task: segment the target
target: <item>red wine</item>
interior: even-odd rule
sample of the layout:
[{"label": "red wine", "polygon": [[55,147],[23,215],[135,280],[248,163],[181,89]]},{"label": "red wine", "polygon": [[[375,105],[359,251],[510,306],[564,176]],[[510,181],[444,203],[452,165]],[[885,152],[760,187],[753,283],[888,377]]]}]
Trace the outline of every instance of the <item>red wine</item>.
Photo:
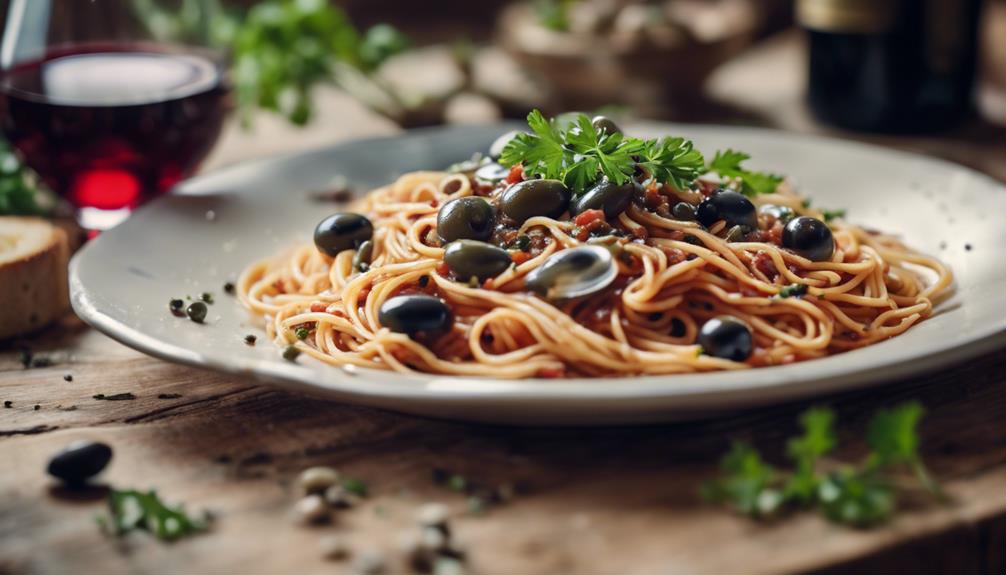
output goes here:
[{"label": "red wine", "polygon": [[228,107],[228,91],[221,68],[210,59],[189,53],[177,53],[144,46],[140,48],[86,48],[52,54],[41,60],[18,65],[0,75],[0,118],[4,134],[52,189],[68,198],[77,207],[104,210],[131,209],[190,175],[218,139]]}]

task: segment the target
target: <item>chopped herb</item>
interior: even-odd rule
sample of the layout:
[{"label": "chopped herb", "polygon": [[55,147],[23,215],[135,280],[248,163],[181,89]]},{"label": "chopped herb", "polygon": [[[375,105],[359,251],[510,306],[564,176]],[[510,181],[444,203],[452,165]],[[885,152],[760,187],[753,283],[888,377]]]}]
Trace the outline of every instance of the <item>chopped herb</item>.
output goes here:
[{"label": "chopped herb", "polygon": [[257,336],[256,336],[252,334],[249,334],[244,337],[244,343],[250,346],[254,346],[257,341]]},{"label": "chopped herb", "polygon": [[169,309],[173,315],[180,316],[180,317],[185,315],[184,309],[185,305],[184,300],[180,299],[172,299],[169,303]]},{"label": "chopped herb", "polygon": [[157,398],[160,399],[175,399],[183,397],[182,394],[176,393],[160,393],[162,394],[158,394]]},{"label": "chopped herb", "polygon": [[73,381],[73,377],[72,374],[66,374],[63,376],[63,380],[67,382],[71,382]]},{"label": "chopped herb", "polygon": [[463,492],[466,490],[468,483],[465,477],[459,474],[455,474],[450,476],[447,482],[447,486],[450,490],[458,492]]},{"label": "chopped herb", "polygon": [[114,394],[110,395],[102,394],[97,394],[92,396],[94,400],[114,401],[135,400],[136,396],[130,392],[125,392],[123,393]]},{"label": "chopped herb", "polygon": [[810,198],[806,198],[801,201],[801,206],[805,209],[810,208],[812,204],[812,200]]},{"label": "chopped herb", "polygon": [[203,323],[208,312],[208,309],[205,303],[201,301],[197,301],[190,304],[186,309],[186,314],[190,320],[196,323]]},{"label": "chopped herb", "polygon": [[778,295],[781,298],[800,297],[806,294],[808,290],[808,286],[805,284],[791,284],[781,288]]},{"label": "chopped herb", "polygon": [[223,290],[226,294],[231,295],[235,294],[236,290],[235,284],[231,282],[226,282],[223,286]]},{"label": "chopped herb", "polygon": [[516,237],[512,242],[510,246],[511,249],[517,249],[523,252],[529,252],[531,245],[531,241],[529,236],[525,234],[521,234]]},{"label": "chopped herb", "polygon": [[569,9],[576,0],[536,0],[531,4],[538,22],[544,27],[555,31],[562,32],[568,31],[570,27]]},{"label": "chopped herb", "polygon": [[718,151],[708,166],[708,171],[716,173],[724,178],[739,179],[741,184],[741,191],[744,195],[751,196],[773,193],[783,180],[782,176],[766,173],[746,170],[740,165],[750,158],[750,154],[728,149],[723,151]]},{"label": "chopped herb", "polygon": [[352,493],[360,497],[367,497],[369,492],[367,484],[361,480],[349,477],[341,479],[341,485],[347,492]]},{"label": "chopped herb", "polygon": [[548,120],[536,109],[527,116],[528,125],[534,133],[518,133],[504,148],[500,161],[505,166],[522,164],[526,174],[563,181],[565,185],[580,193],[603,176],[619,185],[627,182],[635,175],[637,168],[642,168],[659,182],[671,184],[680,189],[685,189],[704,172],[704,160],[700,152],[694,149],[692,142],[681,138],[668,138],[648,140],[626,137],[620,133],[598,132],[587,115],[578,114],[568,129],[561,129],[555,120]]},{"label": "chopped herb", "polygon": [[300,326],[295,329],[295,336],[300,340],[305,340],[310,335],[310,331],[307,327]]},{"label": "chopped herb", "polygon": [[292,345],[288,345],[284,350],[282,354],[283,359],[292,362],[296,361],[301,352],[296,346]]},{"label": "chopped herb", "polygon": [[845,218],[846,214],[846,209],[841,209],[831,210],[825,209],[821,210],[825,222],[830,222],[835,219]]},{"label": "chopped herb", "polygon": [[203,519],[195,519],[186,514],[182,508],[169,506],[162,501],[155,491],[143,492],[135,490],[120,490],[112,489],[109,493],[108,503],[109,513],[108,517],[98,517],[97,521],[105,532],[117,536],[140,530],[147,531],[162,541],[173,541],[183,537],[205,531],[208,527],[210,516],[204,513]]},{"label": "chopped herb", "polygon": [[205,292],[200,295],[200,300],[208,304],[212,304],[214,303],[214,299],[212,293],[208,292]]},{"label": "chopped herb", "polygon": [[788,507],[817,508],[830,521],[859,528],[885,522],[896,508],[898,494],[893,472],[900,467],[911,470],[921,485],[938,498],[943,498],[941,489],[928,473],[918,452],[919,437],[916,430],[924,410],[918,402],[910,402],[891,409],[878,411],[871,420],[866,436],[871,451],[865,461],[856,466],[846,465],[827,473],[818,471],[819,459],[831,452],[838,446],[834,428],[835,414],[827,408],[813,408],[803,413],[799,419],[804,432],[787,443],[787,454],[794,464],[793,471],[781,472],[764,462],[756,449],[744,443],[736,443],[721,462],[721,477],[706,484],[702,491],[709,500],[728,504],[741,513],[755,517],[771,516]]}]

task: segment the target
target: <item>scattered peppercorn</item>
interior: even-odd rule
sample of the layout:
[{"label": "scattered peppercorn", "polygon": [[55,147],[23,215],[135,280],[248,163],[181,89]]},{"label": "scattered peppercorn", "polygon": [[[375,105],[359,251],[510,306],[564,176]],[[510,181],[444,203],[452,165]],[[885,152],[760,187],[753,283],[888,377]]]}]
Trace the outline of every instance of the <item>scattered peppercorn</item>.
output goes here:
[{"label": "scattered peppercorn", "polygon": [[244,337],[244,343],[250,346],[254,346],[257,341],[257,336],[250,334],[249,334]]},{"label": "scattered peppercorn", "polygon": [[34,406],[34,410],[37,411],[41,409],[41,406],[39,404],[35,404]]},{"label": "scattered peppercorn", "polygon": [[3,403],[4,408],[11,408],[13,404],[12,401],[8,400],[5,400]]},{"label": "scattered peppercorn", "polygon": [[64,381],[68,382],[72,382],[73,381],[73,377],[72,374],[65,374],[63,377]]},{"label": "scattered peppercorn", "polygon": [[972,246],[970,243],[966,243],[964,246],[964,247],[966,251],[970,251],[972,250]]},{"label": "scattered peppercorn", "polygon": [[169,303],[169,308],[172,314],[176,316],[181,317],[185,315],[184,309],[185,305],[184,300],[180,299],[172,299]]},{"label": "scattered peppercorn", "polygon": [[292,362],[296,361],[297,358],[302,352],[293,345],[288,345],[284,350],[282,354],[283,359]]},{"label": "scattered peppercorn", "polygon": [[235,294],[236,290],[234,283],[230,282],[226,282],[223,286],[223,291],[228,294],[231,295]]},{"label": "scattered peppercorn", "polygon": [[186,309],[186,313],[190,320],[197,323],[202,323],[205,319],[208,312],[206,304],[200,301],[197,301],[190,304]]},{"label": "scattered peppercorn", "polygon": [[212,304],[214,303],[214,299],[212,293],[206,292],[205,292],[200,295],[200,300],[208,304]]}]

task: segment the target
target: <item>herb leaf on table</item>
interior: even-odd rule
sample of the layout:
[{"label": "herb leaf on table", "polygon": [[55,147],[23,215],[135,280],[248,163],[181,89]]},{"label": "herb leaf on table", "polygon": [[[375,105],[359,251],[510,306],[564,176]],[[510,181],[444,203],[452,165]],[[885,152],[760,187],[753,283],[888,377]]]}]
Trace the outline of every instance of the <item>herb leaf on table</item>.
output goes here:
[{"label": "herb leaf on table", "polygon": [[180,507],[173,507],[164,503],[154,490],[146,492],[135,490],[120,490],[112,489],[109,493],[108,501],[109,513],[108,517],[97,517],[99,525],[110,534],[121,536],[134,531],[140,530],[147,531],[162,541],[173,541],[208,529],[209,518],[196,519],[190,516]]}]

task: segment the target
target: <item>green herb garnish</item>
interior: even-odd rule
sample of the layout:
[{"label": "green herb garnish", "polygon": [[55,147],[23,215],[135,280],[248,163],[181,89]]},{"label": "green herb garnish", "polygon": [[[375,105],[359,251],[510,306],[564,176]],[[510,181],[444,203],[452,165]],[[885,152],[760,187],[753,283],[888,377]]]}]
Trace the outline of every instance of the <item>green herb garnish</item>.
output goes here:
[{"label": "green herb garnish", "polygon": [[164,503],[155,491],[143,492],[135,490],[119,490],[113,489],[108,494],[109,517],[97,517],[98,524],[108,533],[119,536],[138,530],[147,531],[159,539],[165,541],[171,541],[206,530],[209,523],[209,517],[206,513],[202,519],[195,519],[186,514],[181,507],[172,507]]},{"label": "green herb garnish", "polygon": [[0,215],[44,215],[50,210],[43,206],[43,192],[41,192],[31,171],[26,168],[15,154],[6,140],[0,138]]},{"label": "green herb garnish", "polygon": [[535,15],[539,23],[546,28],[556,31],[563,32],[568,31],[570,26],[569,10],[576,0],[535,0],[532,5]]},{"label": "green herb garnish", "polygon": [[835,219],[841,218],[845,218],[846,214],[846,209],[841,209],[831,210],[825,209],[821,210],[825,222],[830,222]]},{"label": "green herb garnish", "polygon": [[526,174],[549,179],[558,179],[576,192],[581,192],[603,177],[619,184],[626,183],[640,167],[659,183],[667,183],[684,190],[705,171],[703,155],[693,148],[692,142],[681,138],[668,138],[648,140],[627,137],[620,133],[598,132],[587,115],[577,114],[569,128],[561,129],[555,120],[547,120],[539,110],[533,110],[526,119],[533,133],[518,133],[504,148],[500,161],[505,166],[522,164]]},{"label": "green herb garnish", "polygon": [[791,284],[780,288],[778,296],[782,298],[798,297],[806,294],[808,290],[808,286],[804,284]]},{"label": "green herb garnish", "polygon": [[305,327],[301,326],[295,329],[295,336],[300,340],[305,340],[310,335],[310,330]]},{"label": "green herb garnish", "polygon": [[793,470],[781,471],[764,462],[756,449],[745,443],[735,443],[721,463],[721,476],[703,487],[703,495],[711,501],[728,504],[740,513],[758,518],[774,516],[784,509],[801,508],[816,508],[828,519],[834,522],[860,528],[879,524],[890,518],[896,508],[899,484],[894,481],[899,470],[910,470],[924,489],[941,500],[944,496],[938,485],[929,475],[918,452],[919,441],[917,427],[924,410],[918,402],[910,402],[891,409],[878,411],[870,422],[866,438],[871,452],[859,465],[843,465],[827,473],[819,471],[821,459],[837,447],[834,429],[835,413],[828,408],[812,408],[799,417],[803,433],[787,442],[787,456],[793,463]]},{"label": "green herb garnish", "polygon": [[716,173],[723,178],[740,180],[740,190],[744,195],[751,196],[773,193],[784,179],[780,175],[746,170],[740,165],[750,158],[750,154],[728,149],[723,151],[718,151],[708,166],[708,171]]},{"label": "green herb garnish", "polygon": [[361,480],[349,477],[341,479],[341,485],[345,491],[352,493],[360,497],[367,497],[369,493],[369,489],[366,483]]}]

